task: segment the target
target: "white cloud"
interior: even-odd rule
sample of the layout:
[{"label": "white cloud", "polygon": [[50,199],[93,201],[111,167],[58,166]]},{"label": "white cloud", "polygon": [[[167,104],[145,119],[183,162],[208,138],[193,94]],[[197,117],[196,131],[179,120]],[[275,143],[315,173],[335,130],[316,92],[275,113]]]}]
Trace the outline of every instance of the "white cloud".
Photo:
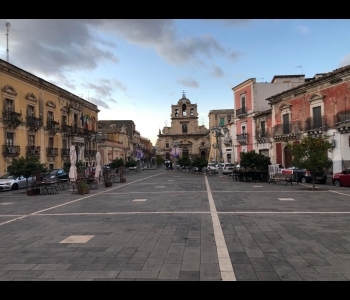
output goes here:
[{"label": "white cloud", "polygon": [[181,79],[177,80],[178,83],[184,86],[195,88],[198,88],[199,86],[198,82],[193,79],[189,78],[185,79]]},{"label": "white cloud", "polygon": [[349,54],[342,58],[341,63],[340,61],[339,67],[343,67],[349,65],[350,65],[350,52]]},{"label": "white cloud", "polygon": [[310,32],[308,28],[305,26],[300,25],[296,26],[297,30],[302,34],[306,34]]}]

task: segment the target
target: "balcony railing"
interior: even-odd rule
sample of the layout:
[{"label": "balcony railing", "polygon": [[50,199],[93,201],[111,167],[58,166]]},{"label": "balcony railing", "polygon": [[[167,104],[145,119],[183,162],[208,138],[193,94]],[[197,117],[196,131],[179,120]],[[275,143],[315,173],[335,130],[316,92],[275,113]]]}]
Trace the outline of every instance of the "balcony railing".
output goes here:
[{"label": "balcony railing", "polygon": [[32,116],[27,116],[26,119],[26,123],[27,127],[29,127],[35,130],[37,130],[44,125],[43,124],[43,123],[41,118],[39,118]]},{"label": "balcony railing", "polygon": [[22,113],[20,113],[12,111],[4,111],[3,114],[3,119],[4,123],[5,123],[11,126],[16,127],[20,125],[23,122]]},{"label": "balcony railing", "polygon": [[341,126],[347,124],[345,123],[350,123],[350,111],[343,111],[345,112],[339,113],[335,116],[334,117],[334,122],[335,126]]},{"label": "balcony railing", "polygon": [[26,149],[26,153],[27,155],[40,156],[40,146],[27,146]]},{"label": "balcony railing", "polygon": [[49,156],[57,156],[58,154],[58,148],[47,147],[46,150],[46,155]]},{"label": "balcony railing", "polygon": [[258,128],[255,133],[255,139],[256,139],[258,143],[264,143],[269,141],[270,139],[270,134],[269,130],[265,129],[266,130],[260,130],[262,129],[258,130]]},{"label": "balcony railing", "polygon": [[68,148],[61,148],[61,156],[66,156],[64,157],[69,156],[70,156],[70,149]]},{"label": "balcony railing", "polygon": [[242,144],[246,144],[248,141],[248,135],[249,134],[246,133],[242,134],[236,135],[238,143]]},{"label": "balcony railing", "polygon": [[295,138],[300,134],[302,130],[300,121],[295,121],[285,124],[280,124],[273,126],[273,134],[272,134],[275,140],[287,140]]},{"label": "balcony railing", "polygon": [[305,126],[305,131],[318,130],[326,130],[328,127],[327,121],[326,117],[322,116],[317,118],[314,117],[310,117],[306,119]]},{"label": "balcony railing", "polygon": [[247,114],[247,108],[246,107],[242,107],[242,108],[236,110],[236,116],[238,116],[242,115]]},{"label": "balcony railing", "polygon": [[87,149],[89,150],[84,150],[84,156],[87,157],[92,157],[96,156],[97,150],[93,150]]},{"label": "balcony railing", "polygon": [[3,156],[11,156],[9,157],[19,156],[20,152],[20,146],[10,145],[3,145],[2,148],[2,152]]},{"label": "balcony railing", "polygon": [[231,145],[232,140],[231,137],[226,138],[228,137],[224,138],[223,139],[223,143],[226,145]]}]

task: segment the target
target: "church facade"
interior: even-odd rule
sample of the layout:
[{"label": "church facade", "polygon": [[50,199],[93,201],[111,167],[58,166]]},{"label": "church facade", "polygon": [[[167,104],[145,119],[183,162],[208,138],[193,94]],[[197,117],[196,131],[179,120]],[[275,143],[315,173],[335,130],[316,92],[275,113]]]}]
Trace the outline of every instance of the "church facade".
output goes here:
[{"label": "church facade", "polygon": [[198,119],[197,104],[192,104],[190,100],[186,96],[183,92],[182,98],[178,100],[177,104],[171,106],[171,127],[165,126],[162,131],[159,130],[158,139],[156,144],[157,154],[161,156],[165,159],[176,161],[181,158],[186,157],[193,159],[197,157],[201,157],[208,159],[210,149],[209,130],[203,125],[198,125]]}]

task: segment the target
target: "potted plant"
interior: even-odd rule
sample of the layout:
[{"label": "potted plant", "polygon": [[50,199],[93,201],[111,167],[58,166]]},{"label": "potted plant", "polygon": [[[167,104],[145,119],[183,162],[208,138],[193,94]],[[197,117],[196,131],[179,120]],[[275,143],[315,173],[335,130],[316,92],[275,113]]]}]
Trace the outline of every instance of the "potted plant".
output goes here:
[{"label": "potted plant", "polygon": [[124,168],[123,168],[125,164],[124,165],[124,160],[121,158],[117,158],[111,162],[110,166],[111,168],[115,168],[117,173],[119,174],[120,181],[121,183],[125,183],[126,182],[126,178],[124,178]]},{"label": "potted plant", "polygon": [[87,194],[89,194],[90,190],[90,188],[88,184],[84,181],[79,181],[77,184],[77,188],[78,194],[82,195]]},{"label": "potted plant", "polygon": [[104,173],[104,181],[105,187],[110,187],[112,186],[112,182],[110,177],[108,175],[108,170],[109,169],[105,168]]}]

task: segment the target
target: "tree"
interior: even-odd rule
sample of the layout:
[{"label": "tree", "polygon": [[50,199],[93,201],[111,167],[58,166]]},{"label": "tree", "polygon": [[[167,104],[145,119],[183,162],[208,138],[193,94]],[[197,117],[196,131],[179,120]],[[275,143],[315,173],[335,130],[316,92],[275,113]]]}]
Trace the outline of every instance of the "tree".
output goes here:
[{"label": "tree", "polygon": [[295,167],[302,169],[306,169],[310,171],[313,179],[313,191],[315,188],[315,170],[328,170],[333,164],[332,160],[328,156],[328,151],[333,151],[333,146],[328,140],[329,136],[318,137],[314,137],[308,136],[303,138],[299,144],[292,144],[288,143],[287,147],[290,147],[293,158],[292,163]]},{"label": "tree", "polygon": [[270,165],[271,164],[270,157],[267,157],[261,154],[256,153],[254,149],[250,151],[246,152],[241,152],[240,155],[241,160],[240,162],[240,166],[246,169],[248,169],[260,171],[267,171],[268,169],[268,165]]},{"label": "tree", "polygon": [[26,189],[28,192],[28,178],[32,176],[34,172],[39,172],[41,173],[46,172],[47,168],[46,168],[45,164],[41,164],[38,157],[30,155],[25,156],[27,157],[14,158],[12,161],[10,166],[8,166],[7,170],[9,175],[11,175],[15,178],[22,176],[26,178]]},{"label": "tree", "polygon": [[124,165],[124,160],[121,158],[117,158],[115,159],[110,163],[110,167],[114,169],[118,169],[119,167],[123,167]]},{"label": "tree", "polygon": [[132,158],[131,159],[131,160],[125,163],[125,167],[133,167],[137,166],[137,161]]},{"label": "tree", "polygon": [[179,164],[177,165],[184,166],[190,166],[191,164],[191,159],[190,161],[189,157],[183,157],[179,159],[177,163]]},{"label": "tree", "polygon": [[208,165],[208,160],[204,159],[206,158],[201,157],[197,157],[193,159],[192,164],[193,167],[197,167],[200,173],[201,171],[202,173],[202,169]]},{"label": "tree", "polygon": [[155,160],[157,167],[159,167],[163,164],[165,160],[160,156],[158,156],[160,155],[156,156],[156,160]]}]

